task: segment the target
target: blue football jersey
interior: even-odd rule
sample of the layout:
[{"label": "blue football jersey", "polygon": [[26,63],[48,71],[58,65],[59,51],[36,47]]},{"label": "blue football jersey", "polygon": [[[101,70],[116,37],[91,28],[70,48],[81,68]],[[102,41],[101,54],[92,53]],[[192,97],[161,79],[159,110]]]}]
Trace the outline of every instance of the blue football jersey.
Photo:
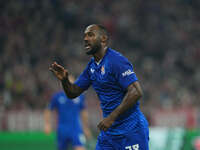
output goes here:
[{"label": "blue football jersey", "polygon": [[65,131],[72,132],[82,132],[82,125],[80,119],[80,112],[85,108],[84,101],[84,96],[82,95],[72,100],[67,98],[67,97],[64,92],[65,91],[61,91],[55,94],[54,94],[48,106],[48,109],[52,110],[56,109],[58,114],[58,129],[64,129]]},{"label": "blue football jersey", "polygon": [[[127,91],[127,87],[132,83],[138,80],[134,71],[131,63],[123,56],[118,52],[109,48],[108,48],[106,53],[98,65],[95,61],[93,57],[85,69],[76,81],[75,84],[86,91],[91,84],[99,97],[101,109],[103,110],[103,117],[107,117],[116,107],[120,105]],[[122,134],[126,133],[131,130],[136,130],[140,128],[144,128],[148,126],[148,124],[144,116],[139,108],[139,100],[134,106],[119,117],[117,119],[114,123],[105,133],[116,135]]]}]

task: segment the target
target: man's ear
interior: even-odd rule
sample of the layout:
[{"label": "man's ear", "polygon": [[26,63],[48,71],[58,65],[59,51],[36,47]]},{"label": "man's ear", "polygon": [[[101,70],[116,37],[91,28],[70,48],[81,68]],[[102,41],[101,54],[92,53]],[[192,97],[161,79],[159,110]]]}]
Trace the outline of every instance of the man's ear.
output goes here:
[{"label": "man's ear", "polygon": [[107,43],[108,39],[108,36],[106,35],[102,35],[102,39],[101,37],[102,42]]}]

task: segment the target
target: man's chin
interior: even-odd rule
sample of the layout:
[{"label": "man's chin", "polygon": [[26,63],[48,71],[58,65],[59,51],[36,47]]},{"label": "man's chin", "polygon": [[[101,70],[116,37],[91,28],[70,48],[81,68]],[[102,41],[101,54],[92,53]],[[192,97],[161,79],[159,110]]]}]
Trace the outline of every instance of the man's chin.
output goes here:
[{"label": "man's chin", "polygon": [[87,55],[92,55],[96,53],[98,51],[95,49],[87,49],[86,52]]},{"label": "man's chin", "polygon": [[95,47],[94,47],[90,49],[86,49],[86,54],[89,55],[93,55],[101,49],[101,46],[97,46]]},{"label": "man's chin", "polygon": [[87,52],[91,51],[91,48],[85,48],[85,52],[87,53]]},{"label": "man's chin", "polygon": [[93,54],[92,49],[88,49],[90,50],[86,50],[86,54],[88,55],[92,55]]}]

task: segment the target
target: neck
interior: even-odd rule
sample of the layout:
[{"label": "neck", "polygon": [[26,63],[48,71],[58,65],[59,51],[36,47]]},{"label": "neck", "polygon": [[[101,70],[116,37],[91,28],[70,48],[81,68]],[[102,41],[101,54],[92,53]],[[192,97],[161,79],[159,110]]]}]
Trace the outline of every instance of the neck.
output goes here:
[{"label": "neck", "polygon": [[93,55],[96,62],[98,62],[103,58],[106,53],[107,49],[107,46],[103,47],[102,46],[101,50],[100,50],[96,53]]}]

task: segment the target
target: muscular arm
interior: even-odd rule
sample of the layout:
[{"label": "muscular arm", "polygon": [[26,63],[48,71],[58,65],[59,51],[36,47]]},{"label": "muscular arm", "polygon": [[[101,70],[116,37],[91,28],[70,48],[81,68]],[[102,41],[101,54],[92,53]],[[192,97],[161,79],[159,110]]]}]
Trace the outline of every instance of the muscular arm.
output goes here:
[{"label": "muscular arm", "polygon": [[135,105],[137,101],[138,101],[140,97],[141,98],[143,94],[142,89],[138,81],[135,82],[130,85],[129,85],[127,90],[128,90],[122,102],[109,116],[114,120],[116,120],[116,118],[122,114]]},{"label": "muscular arm", "polygon": [[70,82],[68,78],[65,78],[61,81],[62,85],[62,86],[68,98],[72,99],[75,98],[81,94],[84,90],[83,90],[78,86],[77,85]]},{"label": "muscular arm", "polygon": [[113,123],[117,118],[129,109],[134,106],[139,99],[143,94],[142,89],[138,81],[137,81],[133,83],[128,86],[126,95],[125,96],[120,105],[106,118],[105,118],[98,124],[98,128],[101,130],[102,130],[106,131]]},{"label": "muscular arm", "polygon": [[74,84],[69,81],[69,77],[68,72],[64,67],[58,64],[56,63],[58,62],[54,62],[54,64],[53,62],[49,68],[49,70],[53,72],[56,77],[61,81],[63,88],[68,98],[72,99],[80,95],[84,90],[81,89],[81,88]]}]

